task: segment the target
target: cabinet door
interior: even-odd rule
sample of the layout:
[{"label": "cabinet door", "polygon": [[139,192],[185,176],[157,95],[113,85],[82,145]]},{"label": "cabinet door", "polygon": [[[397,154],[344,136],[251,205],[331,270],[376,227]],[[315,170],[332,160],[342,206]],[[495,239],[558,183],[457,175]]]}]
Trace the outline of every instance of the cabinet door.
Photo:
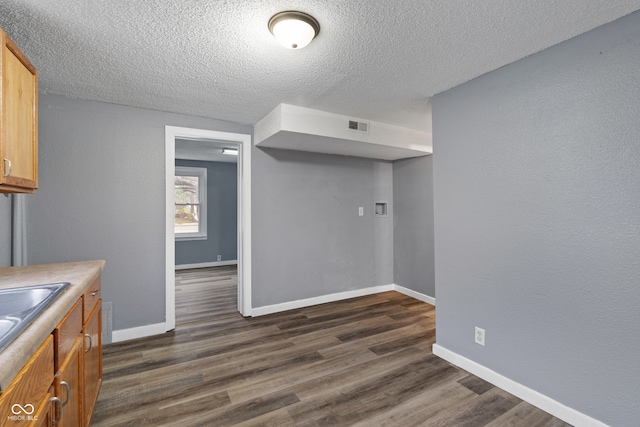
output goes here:
[{"label": "cabinet door", "polygon": [[0,140],[0,190],[16,192],[32,192],[38,186],[37,173],[37,71],[8,36],[0,29],[0,37],[2,41],[1,63],[2,69],[2,86],[0,107],[1,109]]},{"label": "cabinet door", "polygon": [[84,425],[88,427],[96,403],[102,380],[102,346],[101,335],[102,309],[101,300],[99,300],[90,315],[84,327],[84,383],[85,387],[84,410]]},{"label": "cabinet door", "polygon": [[45,397],[32,417],[28,425],[30,427],[48,427],[52,426],[54,420],[53,413],[53,406],[55,406],[51,400],[53,389],[52,387],[50,391]]},{"label": "cabinet door", "polygon": [[56,418],[60,419],[58,426],[63,427],[77,427],[82,425],[82,401],[83,397],[82,388],[82,375],[83,341],[81,336],[77,336],[75,343],[61,367],[55,378],[55,385],[56,395],[62,402],[62,414],[56,413]]},{"label": "cabinet door", "polygon": [[[29,417],[33,417],[34,413],[39,414],[43,401],[48,401],[51,386],[53,382],[54,350],[52,335],[49,335],[45,341],[8,386],[0,395],[0,425],[4,426],[5,421],[12,424],[15,420],[17,426],[21,421],[29,421]],[[39,410],[34,412],[35,408]]]}]

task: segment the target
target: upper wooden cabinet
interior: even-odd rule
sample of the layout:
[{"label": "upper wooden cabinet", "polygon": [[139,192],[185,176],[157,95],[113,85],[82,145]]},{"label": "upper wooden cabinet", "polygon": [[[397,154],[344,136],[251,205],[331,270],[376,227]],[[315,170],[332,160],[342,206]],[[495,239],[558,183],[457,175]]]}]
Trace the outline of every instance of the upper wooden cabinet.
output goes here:
[{"label": "upper wooden cabinet", "polygon": [[33,193],[38,186],[37,113],[37,70],[1,28],[0,37],[2,48],[0,56],[0,79],[1,83],[0,102],[0,193]]}]

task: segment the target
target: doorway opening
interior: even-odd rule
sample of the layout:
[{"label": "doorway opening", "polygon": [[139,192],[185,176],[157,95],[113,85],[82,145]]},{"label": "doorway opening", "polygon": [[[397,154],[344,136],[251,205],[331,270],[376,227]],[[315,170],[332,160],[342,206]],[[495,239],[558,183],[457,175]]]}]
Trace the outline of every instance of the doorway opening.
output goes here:
[{"label": "doorway opening", "polygon": [[244,317],[251,316],[251,211],[250,207],[251,197],[251,135],[169,126],[165,126],[165,166],[166,174],[165,178],[166,194],[166,290],[165,326],[167,331],[175,328],[175,195],[175,176],[176,140],[180,141],[181,147],[192,143],[194,147],[201,146],[237,148],[237,259],[238,265],[237,308]]}]

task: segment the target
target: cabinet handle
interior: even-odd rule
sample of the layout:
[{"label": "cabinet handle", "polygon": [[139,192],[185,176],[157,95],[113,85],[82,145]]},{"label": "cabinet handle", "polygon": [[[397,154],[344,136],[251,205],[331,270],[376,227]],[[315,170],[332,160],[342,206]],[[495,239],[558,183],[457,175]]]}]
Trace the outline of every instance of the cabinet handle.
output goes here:
[{"label": "cabinet handle", "polygon": [[70,396],[70,388],[69,384],[65,381],[61,381],[60,383],[66,390],[66,400],[62,403],[62,407],[66,406],[69,402]]},{"label": "cabinet handle", "polygon": [[92,336],[89,334],[85,334],[85,338],[89,338],[89,345],[87,349],[86,348],[85,353],[87,353],[91,350],[92,346]]},{"label": "cabinet handle", "polygon": [[62,417],[63,405],[61,400],[57,397],[53,397],[49,400],[58,406],[58,417],[54,420],[52,421],[51,425],[53,426],[57,425],[60,421]]},{"label": "cabinet handle", "polygon": [[95,292],[94,290],[91,294],[91,296],[96,296],[98,292],[97,289]]},{"label": "cabinet handle", "polygon": [[10,159],[6,158],[4,158],[4,161],[7,165],[6,171],[3,176],[5,178],[11,175],[12,168],[12,164]]}]

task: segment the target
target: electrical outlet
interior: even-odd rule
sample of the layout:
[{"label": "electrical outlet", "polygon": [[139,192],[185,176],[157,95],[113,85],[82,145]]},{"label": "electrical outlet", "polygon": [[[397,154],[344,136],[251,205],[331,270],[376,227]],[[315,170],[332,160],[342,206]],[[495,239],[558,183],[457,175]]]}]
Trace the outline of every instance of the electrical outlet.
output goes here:
[{"label": "electrical outlet", "polygon": [[481,328],[477,327],[475,327],[475,343],[476,343],[482,346],[485,346],[485,330]]},{"label": "electrical outlet", "polygon": [[217,255],[217,261],[221,261],[221,255]]},{"label": "electrical outlet", "polygon": [[364,209],[363,207],[359,207],[358,210],[358,212],[359,216],[363,216],[364,214]]}]

